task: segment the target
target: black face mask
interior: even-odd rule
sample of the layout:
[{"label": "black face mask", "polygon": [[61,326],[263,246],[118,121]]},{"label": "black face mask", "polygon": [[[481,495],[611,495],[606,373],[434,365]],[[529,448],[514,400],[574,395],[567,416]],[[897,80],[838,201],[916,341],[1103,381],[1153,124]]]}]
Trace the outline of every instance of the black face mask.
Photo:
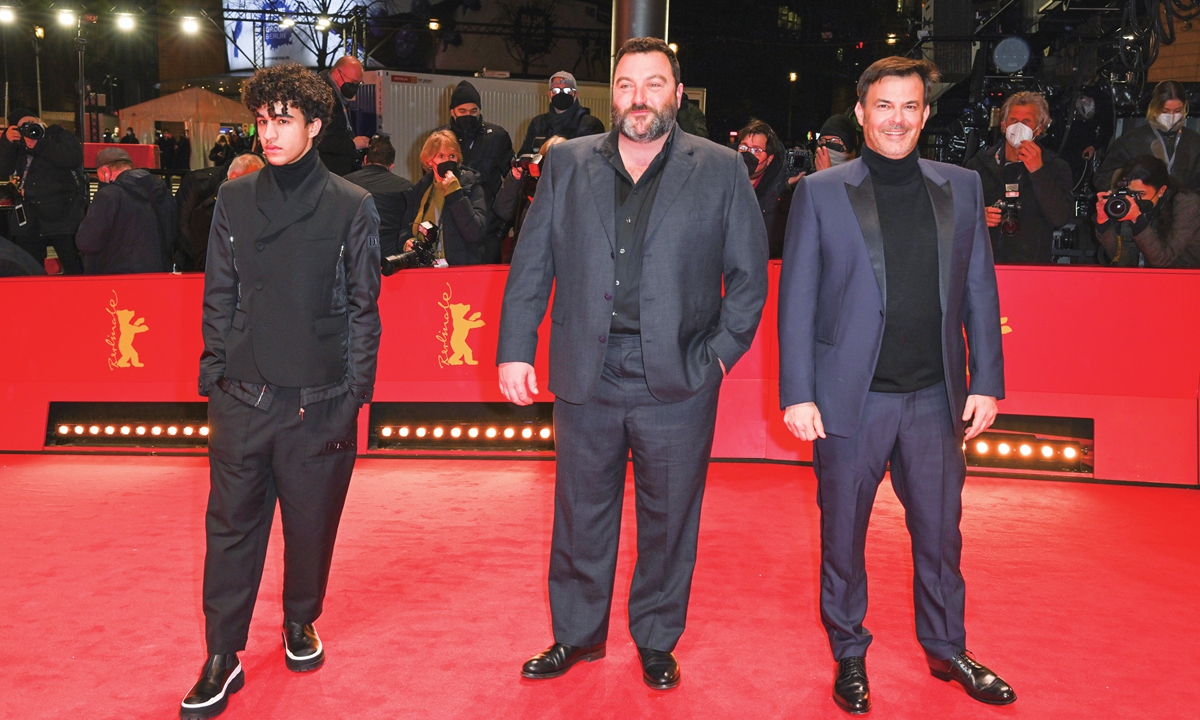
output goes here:
[{"label": "black face mask", "polygon": [[436,165],[436,173],[439,177],[444,178],[446,177],[448,173],[453,173],[457,175],[459,168],[459,164],[455,161],[446,161]]},{"label": "black face mask", "polygon": [[353,99],[356,95],[361,84],[360,82],[346,81],[340,87],[340,91],[343,97],[347,100]]},{"label": "black face mask", "polygon": [[467,136],[475,135],[482,128],[482,121],[479,116],[471,115],[466,115],[454,118],[454,125],[461,134]]},{"label": "black face mask", "polygon": [[1134,198],[1141,214],[1144,215],[1148,214],[1156,208],[1156,203],[1152,201],[1140,198]]},{"label": "black face mask", "polygon": [[565,111],[575,104],[575,96],[566,92],[561,92],[551,97],[550,104],[554,109],[560,111]]},{"label": "black face mask", "polygon": [[743,162],[746,164],[749,174],[752,175],[756,172],[758,168],[759,160],[752,154],[748,152],[740,153]]}]

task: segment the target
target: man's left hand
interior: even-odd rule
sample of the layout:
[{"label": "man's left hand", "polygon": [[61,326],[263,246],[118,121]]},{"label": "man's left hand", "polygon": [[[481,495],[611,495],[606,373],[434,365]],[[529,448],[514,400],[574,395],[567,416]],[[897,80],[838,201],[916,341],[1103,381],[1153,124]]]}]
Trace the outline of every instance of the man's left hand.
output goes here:
[{"label": "man's left hand", "polygon": [[990,396],[976,395],[968,395],[962,420],[966,422],[973,420],[965,433],[964,441],[968,441],[985,431],[992,425],[998,413],[998,406],[996,398]]},{"label": "man's left hand", "polygon": [[355,143],[356,150],[363,150],[368,148],[370,144],[370,138],[366,136],[357,136],[353,138],[354,145]]},{"label": "man's left hand", "polygon": [[1018,159],[1023,162],[1029,172],[1032,173],[1037,171],[1043,166],[1042,153],[1042,148],[1034,141],[1030,140],[1022,143],[1017,150]]}]

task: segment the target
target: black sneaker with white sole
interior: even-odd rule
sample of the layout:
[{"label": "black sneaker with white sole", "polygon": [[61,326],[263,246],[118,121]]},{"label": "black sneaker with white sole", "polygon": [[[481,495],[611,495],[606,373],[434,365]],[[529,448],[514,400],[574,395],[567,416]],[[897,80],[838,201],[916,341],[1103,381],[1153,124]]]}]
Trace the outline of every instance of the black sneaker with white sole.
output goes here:
[{"label": "black sneaker with white sole", "polygon": [[282,631],[284,648],[286,655],[286,665],[292,672],[305,672],[315,670],[323,665],[325,658],[322,643],[312,623],[301,625],[285,618]]},{"label": "black sneaker with white sole", "polygon": [[180,716],[181,720],[205,720],[215,717],[224,711],[228,702],[228,696],[239,691],[244,685],[244,674],[239,660],[236,654],[210,655],[204,665],[199,679],[180,704]]}]

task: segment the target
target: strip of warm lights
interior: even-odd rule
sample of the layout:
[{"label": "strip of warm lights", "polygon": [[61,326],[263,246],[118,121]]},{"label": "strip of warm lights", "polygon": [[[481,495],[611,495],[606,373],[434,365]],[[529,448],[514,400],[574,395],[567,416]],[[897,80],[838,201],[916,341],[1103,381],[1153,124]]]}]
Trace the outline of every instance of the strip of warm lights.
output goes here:
[{"label": "strip of warm lights", "polygon": [[180,434],[190,437],[194,436],[207,437],[210,431],[208,426],[184,425],[107,425],[102,427],[98,425],[85,426],[80,425],[60,424],[57,429],[58,435],[63,437],[88,435],[95,436],[103,435],[108,436],[129,436],[133,434],[144,436],[148,434],[155,436],[161,436],[164,432],[169,436],[173,437]]},{"label": "strip of warm lights", "polygon": [[424,426],[385,426],[378,428],[379,436],[386,439],[414,437],[424,439],[430,436],[434,439],[442,439],[447,437],[457,440],[465,436],[470,439],[495,439],[499,436],[509,440],[519,437],[525,440],[539,439],[548,441],[552,436],[552,429],[548,426],[537,429],[527,426],[519,430],[511,426],[502,428],[492,427],[485,428],[456,426],[449,429],[439,426],[428,427]]}]

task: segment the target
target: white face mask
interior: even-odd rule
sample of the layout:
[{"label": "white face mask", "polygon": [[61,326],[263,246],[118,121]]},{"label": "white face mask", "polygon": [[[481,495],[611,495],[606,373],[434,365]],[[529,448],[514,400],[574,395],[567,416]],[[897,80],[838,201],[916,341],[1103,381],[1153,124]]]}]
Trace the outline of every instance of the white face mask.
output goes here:
[{"label": "white face mask", "polygon": [[1163,129],[1170,130],[1174,128],[1176,124],[1180,122],[1183,118],[1183,113],[1160,113],[1157,117],[1158,122]]},{"label": "white face mask", "polygon": [[1034,135],[1033,130],[1023,123],[1015,122],[1007,127],[1005,133],[1008,143],[1015,148],[1020,146],[1023,142],[1033,140]]},{"label": "white face mask", "polygon": [[831,167],[842,164],[852,159],[851,153],[838,151],[831,149],[827,149]]}]

